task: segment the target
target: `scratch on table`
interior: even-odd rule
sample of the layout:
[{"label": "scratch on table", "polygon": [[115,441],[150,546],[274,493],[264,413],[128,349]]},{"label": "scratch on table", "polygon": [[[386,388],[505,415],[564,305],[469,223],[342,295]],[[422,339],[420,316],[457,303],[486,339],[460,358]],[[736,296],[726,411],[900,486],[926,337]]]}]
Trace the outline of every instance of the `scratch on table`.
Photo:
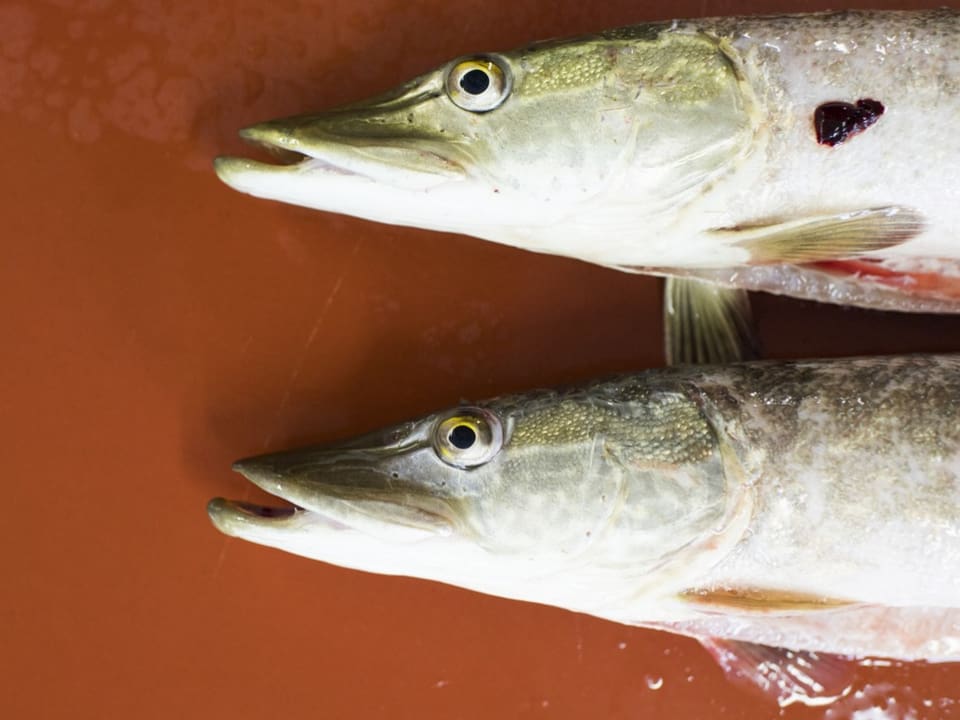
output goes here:
[{"label": "scratch on table", "polygon": [[[329,294],[319,312],[295,364],[292,369],[276,412],[276,418],[279,419],[291,396],[295,384],[303,369],[308,354],[331,307],[343,284],[345,278],[359,249],[361,241],[357,240],[354,245],[349,259],[345,267],[335,282]],[[271,431],[264,439],[262,446],[265,450],[269,445],[273,436]],[[278,423],[272,424],[275,428]]]},{"label": "scratch on table", "polygon": [[583,664],[583,633],[581,621],[579,617],[575,617],[575,626],[577,638],[576,647],[578,664]]},{"label": "scratch on table", "polygon": [[[306,358],[332,305],[342,286],[345,278],[359,250],[362,241],[358,240],[354,244],[349,260],[337,279],[322,306],[311,329],[306,338],[304,345],[288,378],[287,384],[276,412],[276,419],[280,417],[291,396],[293,388],[304,366]],[[215,580],[223,567],[229,543],[233,538],[224,536],[222,546],[210,580]],[[271,430],[265,437],[262,443],[262,448],[267,449],[272,441],[273,431]],[[244,487],[244,501],[251,491],[251,486],[248,482]],[[244,354],[252,341],[252,335],[243,346]],[[276,427],[278,423],[274,422],[271,427]]]},{"label": "scratch on table", "polygon": [[239,356],[242,357],[245,355],[251,346],[253,341],[253,335],[248,335],[246,339],[240,348],[239,352]]},{"label": "scratch on table", "polygon": [[224,536],[221,548],[211,576],[211,582],[216,580],[224,564],[228,543],[233,538]]}]

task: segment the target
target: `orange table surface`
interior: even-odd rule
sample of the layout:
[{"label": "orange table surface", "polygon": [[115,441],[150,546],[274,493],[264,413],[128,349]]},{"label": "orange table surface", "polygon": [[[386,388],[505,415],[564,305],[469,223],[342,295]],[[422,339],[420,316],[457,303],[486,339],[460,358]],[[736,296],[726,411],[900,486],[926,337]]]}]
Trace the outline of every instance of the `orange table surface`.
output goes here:
[{"label": "orange table surface", "polygon": [[[204,509],[209,497],[263,498],[229,467],[235,457],[346,437],[456,402],[662,364],[659,281],[449,235],[398,228],[256,200],[227,189],[210,170],[214,154],[245,152],[235,130],[257,120],[324,108],[369,96],[462,53],[667,17],[823,9],[829,2],[603,2],[496,0],[286,0],[195,3],[139,0],[0,1],[0,238],[0,458],[5,503],[0,524],[0,713],[7,718],[575,718],[764,719],[777,715],[777,706],[730,683],[694,641],[425,582],[351,572],[224,537],[211,527]],[[960,319],[883,314],[757,296],[754,308],[767,356],[782,357],[960,349]],[[903,666],[860,670],[859,687],[895,712],[911,707],[915,718],[960,717],[960,666]],[[824,718],[825,709],[790,708],[786,718]],[[853,717],[849,702],[826,717]]]}]

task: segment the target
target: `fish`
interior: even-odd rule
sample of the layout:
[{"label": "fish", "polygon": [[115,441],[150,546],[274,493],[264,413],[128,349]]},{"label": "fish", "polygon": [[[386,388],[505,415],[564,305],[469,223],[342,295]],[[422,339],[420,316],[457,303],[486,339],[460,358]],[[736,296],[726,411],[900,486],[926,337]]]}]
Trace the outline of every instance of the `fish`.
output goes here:
[{"label": "fish", "polygon": [[827,360],[759,361],[718,366],[690,365],[644,371],[561,390],[543,390],[459,406],[342,442],[246,458],[232,466],[253,484],[290,504],[282,509],[216,497],[206,508],[215,527],[230,536],[355,570],[423,579],[697,638],[723,666],[784,703],[839,697],[847,688],[841,657],[960,662],[960,355],[917,355]]},{"label": "fish", "polygon": [[255,124],[241,131],[242,138],[283,156],[275,163],[228,156],[215,159],[215,172],[229,187],[256,196],[381,222],[463,234],[536,252],[567,256],[609,267],[667,277],[665,304],[668,356],[687,362],[719,362],[753,356],[747,290],[882,310],[955,313],[960,309],[960,135],[960,11],[949,9],[916,11],[854,11],[653,22],[570,39],[539,42],[508,52],[479,53],[457,58],[382,95],[336,109]]}]

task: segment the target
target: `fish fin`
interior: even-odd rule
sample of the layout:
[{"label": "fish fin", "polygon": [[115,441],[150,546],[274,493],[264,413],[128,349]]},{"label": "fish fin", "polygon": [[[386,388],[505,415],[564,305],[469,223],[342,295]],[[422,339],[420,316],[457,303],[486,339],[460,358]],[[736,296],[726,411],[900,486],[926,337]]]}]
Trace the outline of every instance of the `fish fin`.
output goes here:
[{"label": "fish fin", "polygon": [[746,291],[722,286],[697,279],[667,276],[665,284],[663,309],[666,359],[668,365],[723,363],[739,361],[757,357],[749,300]]},{"label": "fish fin", "polygon": [[706,611],[766,614],[775,613],[785,613],[794,614],[803,612],[832,610],[861,604],[856,601],[826,597],[798,592],[760,588],[717,588],[708,590],[698,589],[689,589],[680,594],[681,600],[701,606]]},{"label": "fish fin", "polygon": [[750,251],[749,264],[796,264],[849,258],[898,245],[918,235],[925,227],[924,217],[912,209],[896,206],[886,206],[833,215],[778,222],[749,224],[728,228],[719,228],[711,232],[734,237],[736,245]]},{"label": "fish fin", "polygon": [[746,642],[711,638],[697,638],[720,666],[731,681],[751,688],[775,700],[782,708],[797,702],[810,706],[831,704],[851,691],[857,671],[857,662],[842,656],[806,651],[797,651]]}]

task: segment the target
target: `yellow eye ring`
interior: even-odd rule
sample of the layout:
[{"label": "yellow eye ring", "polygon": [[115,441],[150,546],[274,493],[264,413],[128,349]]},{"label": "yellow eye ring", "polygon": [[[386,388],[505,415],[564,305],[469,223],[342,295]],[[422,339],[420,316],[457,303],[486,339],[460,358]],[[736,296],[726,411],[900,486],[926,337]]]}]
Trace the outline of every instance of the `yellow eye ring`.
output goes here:
[{"label": "yellow eye ring", "polygon": [[449,465],[466,469],[486,463],[498,453],[503,444],[503,432],[501,422],[495,414],[485,409],[468,407],[460,409],[453,414],[440,420],[435,427],[433,439],[434,448],[439,458]]},{"label": "yellow eye ring", "polygon": [[452,102],[462,109],[479,113],[491,111],[503,103],[510,94],[512,87],[512,79],[507,65],[504,61],[488,56],[479,56],[455,61],[448,72],[445,85],[446,91]]}]

